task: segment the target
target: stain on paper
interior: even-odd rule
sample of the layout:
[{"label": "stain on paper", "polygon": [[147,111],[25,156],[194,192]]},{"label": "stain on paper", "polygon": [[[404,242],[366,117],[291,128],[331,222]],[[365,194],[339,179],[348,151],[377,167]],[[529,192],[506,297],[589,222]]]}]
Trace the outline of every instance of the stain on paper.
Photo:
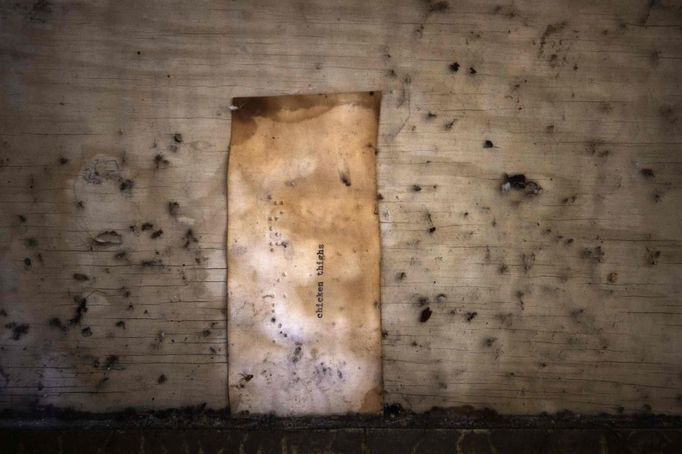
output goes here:
[{"label": "stain on paper", "polygon": [[291,415],[374,413],[382,411],[381,384],[380,269],[379,223],[376,213],[376,146],[380,100],[379,92],[248,98],[233,99],[232,130],[228,170],[228,276],[228,298],[229,398],[232,413]]}]

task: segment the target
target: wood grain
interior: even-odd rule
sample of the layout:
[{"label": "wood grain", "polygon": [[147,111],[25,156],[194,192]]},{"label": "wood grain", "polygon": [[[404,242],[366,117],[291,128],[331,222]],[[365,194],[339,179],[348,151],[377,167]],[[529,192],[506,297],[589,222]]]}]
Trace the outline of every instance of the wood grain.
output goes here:
[{"label": "wood grain", "polygon": [[[0,406],[16,408],[50,404],[94,411],[191,405],[226,406],[225,309],[225,175],[230,125],[230,99],[241,96],[382,90],[378,164],[383,259],[382,309],[385,401],[421,411],[437,406],[469,405],[518,414],[545,411],[681,413],[682,407],[682,329],[680,216],[682,17],[680,1],[540,2],[416,1],[100,2],[4,1],[0,3],[0,277]],[[505,175],[522,174],[538,186],[501,191]]]}]

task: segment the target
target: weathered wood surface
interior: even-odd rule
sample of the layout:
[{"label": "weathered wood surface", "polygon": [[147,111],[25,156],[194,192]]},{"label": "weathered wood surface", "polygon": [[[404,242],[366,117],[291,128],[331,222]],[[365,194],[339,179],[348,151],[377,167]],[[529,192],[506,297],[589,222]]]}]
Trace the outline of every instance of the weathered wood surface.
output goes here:
[{"label": "weathered wood surface", "polygon": [[[383,264],[382,308],[385,401],[418,410],[439,406],[470,405],[517,413],[565,410],[681,413],[682,407],[682,309],[681,305],[682,245],[680,241],[682,16],[680,1],[536,2],[423,1],[263,2],[57,2],[3,1],[0,7],[0,288],[0,406],[18,408],[44,403],[95,411],[189,405],[227,406],[225,340],[225,179],[232,96],[383,90],[378,161]],[[537,185],[501,192],[504,174],[524,174]],[[88,310],[75,316],[82,297]],[[49,326],[55,317],[65,327]]]}]

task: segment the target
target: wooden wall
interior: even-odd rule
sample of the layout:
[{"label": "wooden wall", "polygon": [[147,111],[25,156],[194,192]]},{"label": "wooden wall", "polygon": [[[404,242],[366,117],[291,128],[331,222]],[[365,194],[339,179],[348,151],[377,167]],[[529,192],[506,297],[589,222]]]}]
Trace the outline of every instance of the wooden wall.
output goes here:
[{"label": "wooden wall", "polygon": [[181,1],[171,2],[0,1],[0,408],[23,408],[38,404],[97,411],[206,404],[217,409],[227,406],[225,338],[225,184],[232,96],[382,90],[378,163],[383,256],[382,309],[385,401],[421,412],[435,406],[489,407],[504,413],[682,411],[682,255],[680,203],[682,199],[682,4],[678,1],[322,1]]}]

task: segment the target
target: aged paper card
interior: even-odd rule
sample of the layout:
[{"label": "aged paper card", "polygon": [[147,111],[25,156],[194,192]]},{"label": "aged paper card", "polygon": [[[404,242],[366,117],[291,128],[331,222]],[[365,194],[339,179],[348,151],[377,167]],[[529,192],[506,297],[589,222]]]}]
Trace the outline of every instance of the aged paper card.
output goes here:
[{"label": "aged paper card", "polygon": [[234,99],[228,171],[228,223],[227,242],[228,264],[228,343],[229,395],[231,411],[285,415],[363,413],[379,412],[382,407],[380,300],[380,243],[376,201],[376,146],[380,99],[380,93],[364,93],[242,98]]}]

